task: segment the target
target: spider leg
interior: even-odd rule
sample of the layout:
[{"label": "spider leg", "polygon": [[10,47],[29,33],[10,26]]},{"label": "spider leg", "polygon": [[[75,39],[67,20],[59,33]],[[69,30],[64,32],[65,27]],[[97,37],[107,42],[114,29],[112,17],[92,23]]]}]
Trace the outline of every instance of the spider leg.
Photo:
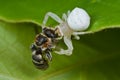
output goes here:
[{"label": "spider leg", "polygon": [[81,39],[80,38],[79,34],[80,35],[82,35],[90,33],[91,32],[73,32],[72,34],[75,38],[77,40]]},{"label": "spider leg", "polygon": [[66,21],[67,21],[67,15],[64,13],[63,12],[62,19]]},{"label": "spider leg", "polygon": [[69,17],[70,12],[71,14],[70,10],[68,10],[67,14]]},{"label": "spider leg", "polygon": [[63,20],[67,21],[67,19],[70,13],[70,10],[68,10],[67,14],[63,13],[62,18]]},{"label": "spider leg", "polygon": [[77,41],[78,39],[79,41],[80,37],[79,35],[83,35],[87,33],[85,32],[73,32],[73,34],[72,34]]},{"label": "spider leg", "polygon": [[60,23],[64,22],[59,18],[61,17],[58,17],[55,13],[50,12],[46,13],[46,14],[43,21],[43,24],[44,26],[47,22],[49,17],[50,17],[56,21],[56,22]]},{"label": "spider leg", "polygon": [[72,35],[82,35],[87,34],[92,32],[73,32]]},{"label": "spider leg", "polygon": [[80,40],[80,36],[78,35],[73,35],[74,37],[74,39],[79,40]]},{"label": "spider leg", "polygon": [[68,55],[68,56],[72,54],[73,50],[73,45],[72,44],[71,37],[68,37],[64,36],[64,41],[65,43],[68,48],[67,50],[62,49],[59,51],[54,51],[58,54],[63,54]]}]

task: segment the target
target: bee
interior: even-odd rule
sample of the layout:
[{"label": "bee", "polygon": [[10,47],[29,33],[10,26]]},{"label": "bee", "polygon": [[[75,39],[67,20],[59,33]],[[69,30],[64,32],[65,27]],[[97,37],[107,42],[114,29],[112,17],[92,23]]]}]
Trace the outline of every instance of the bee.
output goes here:
[{"label": "bee", "polygon": [[34,44],[33,43],[31,47],[32,53],[32,61],[36,68],[43,70],[45,70],[49,67],[48,62],[52,60],[52,56],[49,49],[47,49],[43,52],[41,48],[36,48],[38,47]]},{"label": "bee", "polygon": [[43,70],[46,70],[49,66],[49,62],[53,61],[52,60],[52,53],[51,55],[52,49],[56,48],[55,47],[55,44],[59,38],[60,36],[60,35],[57,28],[54,30],[55,29],[51,29],[49,28],[45,27],[41,30],[44,30],[39,34],[37,34],[35,38],[34,43],[32,43],[31,48],[30,46],[32,53],[32,61],[36,68]]}]

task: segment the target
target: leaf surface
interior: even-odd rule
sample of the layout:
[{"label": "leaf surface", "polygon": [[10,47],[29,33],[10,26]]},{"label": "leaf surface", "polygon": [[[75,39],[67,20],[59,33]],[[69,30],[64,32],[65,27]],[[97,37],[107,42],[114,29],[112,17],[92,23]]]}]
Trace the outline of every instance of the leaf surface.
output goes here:
[{"label": "leaf surface", "polygon": [[[119,27],[120,25],[120,17],[119,19],[120,13],[119,15],[120,11],[119,4],[120,6],[120,0],[115,0],[117,1],[111,0],[73,0],[61,0],[63,1],[55,0],[42,0],[44,1],[38,0],[33,0],[35,1],[29,0],[19,0],[21,1],[15,0],[9,0],[11,1],[5,0],[0,0],[0,19],[5,20],[9,22],[33,22],[38,24],[41,25],[44,17],[46,13],[51,11],[52,12],[56,13],[58,16],[62,17],[63,12],[64,13],[67,13],[68,10],[71,10],[75,8],[75,7],[79,7],[84,9],[88,12],[91,17],[91,24],[88,30],[88,31],[92,31],[94,32],[99,31],[103,29],[108,28]],[[58,24],[51,20],[52,22],[49,23],[52,25],[56,25]]]},{"label": "leaf surface", "polygon": [[53,57],[53,61],[50,64],[49,68],[45,71],[43,71],[36,69],[32,63],[31,58],[31,52],[29,48],[30,45],[34,38],[35,34],[35,27],[40,27],[36,25],[29,23],[8,23],[1,21],[0,24],[0,73],[0,79],[3,80],[75,80],[119,80],[120,78],[120,68],[119,70],[120,65],[119,60],[120,62],[120,49],[119,51],[120,45],[120,38],[118,34],[120,34],[120,29],[109,29],[98,32],[94,34],[90,34],[81,36],[81,40],[78,41],[73,39],[74,51],[72,55],[70,56],[60,55],[53,53],[52,52]]}]

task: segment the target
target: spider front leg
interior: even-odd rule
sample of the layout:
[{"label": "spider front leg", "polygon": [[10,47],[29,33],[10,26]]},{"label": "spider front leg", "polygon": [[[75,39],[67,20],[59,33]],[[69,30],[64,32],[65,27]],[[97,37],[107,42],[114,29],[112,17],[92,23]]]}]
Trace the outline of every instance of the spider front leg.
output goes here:
[{"label": "spider front leg", "polygon": [[72,44],[71,37],[68,37],[64,36],[64,41],[66,45],[68,48],[67,50],[62,49],[59,51],[55,51],[55,53],[59,54],[63,54],[68,55],[68,56],[72,54],[73,50],[73,45]]},{"label": "spider front leg", "polygon": [[50,17],[56,21],[56,22],[61,23],[63,22],[55,13],[49,12],[47,13],[46,14],[43,21],[43,25],[46,25],[47,22],[49,17]]},{"label": "spider front leg", "polygon": [[72,11],[68,10],[67,15],[69,16],[71,12]]},{"label": "spider front leg", "polygon": [[70,13],[70,10],[68,10],[67,14],[63,13],[62,18],[66,23],[67,21],[67,19]]},{"label": "spider front leg", "polygon": [[66,22],[67,21],[67,17],[69,17],[64,13],[63,12],[62,19]]}]

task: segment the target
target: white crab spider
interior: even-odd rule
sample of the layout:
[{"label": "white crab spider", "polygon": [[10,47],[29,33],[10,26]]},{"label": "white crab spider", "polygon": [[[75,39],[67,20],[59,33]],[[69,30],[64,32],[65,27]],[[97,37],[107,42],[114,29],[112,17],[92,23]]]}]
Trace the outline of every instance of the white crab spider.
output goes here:
[{"label": "white crab spider", "polygon": [[45,16],[44,21],[43,19],[43,23],[44,27],[48,19],[48,17],[51,17],[52,18],[60,24],[55,27],[58,27],[61,33],[64,38],[64,42],[68,48],[67,50],[62,49],[59,51],[54,51],[58,54],[60,54],[71,55],[73,51],[73,47],[71,39],[71,35],[74,35],[78,40],[79,38],[79,36],[77,35],[84,34],[86,33],[84,32],[79,32],[77,31],[82,31],[87,29],[89,26],[90,22],[90,18],[86,11],[83,9],[77,7],[75,8],[70,12],[69,10],[67,14],[64,13],[62,17],[62,19],[61,19],[55,14],[51,12],[48,12]]}]

